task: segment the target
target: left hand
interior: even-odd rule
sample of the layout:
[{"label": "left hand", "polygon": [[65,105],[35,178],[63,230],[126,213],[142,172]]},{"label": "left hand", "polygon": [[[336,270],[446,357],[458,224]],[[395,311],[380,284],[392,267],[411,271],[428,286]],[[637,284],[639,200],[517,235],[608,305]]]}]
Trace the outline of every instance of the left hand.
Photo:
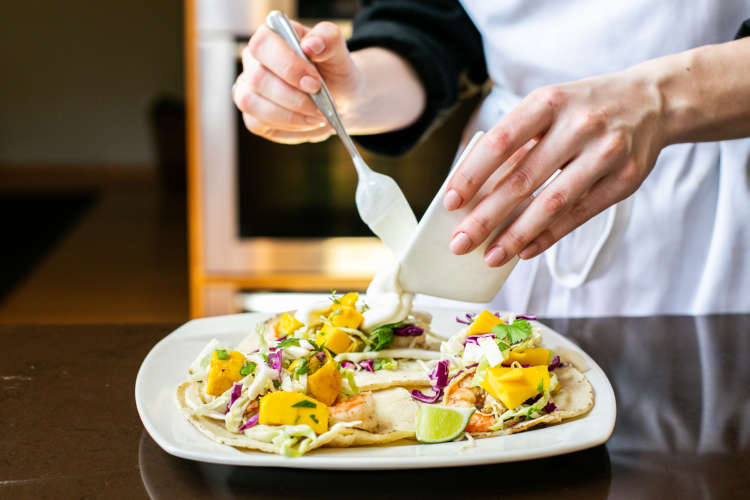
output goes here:
[{"label": "left hand", "polygon": [[[666,143],[662,133],[663,108],[662,97],[647,73],[635,67],[621,72],[538,89],[530,94],[513,110],[483,136],[453,176],[443,201],[446,208],[454,211],[472,199],[494,171],[513,156],[520,159],[508,170],[459,225],[452,236],[450,247],[454,254],[468,253],[478,246],[522,203],[528,203],[515,220],[486,247],[485,260],[490,267],[502,265],[515,255],[528,259],[538,255],[568,233],[608,207],[626,198],[636,190],[650,172],[659,153]],[[560,174],[529,202],[528,198],[559,168]],[[524,155],[522,150],[535,139],[539,142]]]}]

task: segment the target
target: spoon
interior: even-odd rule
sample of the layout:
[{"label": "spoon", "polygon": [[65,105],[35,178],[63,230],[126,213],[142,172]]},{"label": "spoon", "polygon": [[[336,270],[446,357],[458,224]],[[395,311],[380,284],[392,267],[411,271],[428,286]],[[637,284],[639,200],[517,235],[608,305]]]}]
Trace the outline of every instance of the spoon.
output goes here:
[{"label": "spoon", "polygon": [[[401,254],[416,231],[417,220],[408,202],[396,182],[391,177],[372,171],[362,157],[343,125],[333,99],[321,77],[321,87],[319,91],[309,96],[324,115],[336,132],[350,156],[358,175],[358,182],[355,195],[355,201],[360,217],[370,228],[391,250],[397,256]],[[283,39],[300,57],[309,62],[300,45],[300,39],[285,14],[279,11],[273,11],[266,17],[266,25]]]}]

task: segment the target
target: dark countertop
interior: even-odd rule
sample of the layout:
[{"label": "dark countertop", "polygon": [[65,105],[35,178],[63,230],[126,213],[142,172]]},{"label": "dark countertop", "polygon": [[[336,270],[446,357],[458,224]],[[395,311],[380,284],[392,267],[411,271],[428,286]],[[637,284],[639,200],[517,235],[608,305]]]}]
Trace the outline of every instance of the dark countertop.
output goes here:
[{"label": "dark countertop", "polygon": [[745,498],[750,488],[750,315],[729,315],[704,317],[610,318],[542,321],[573,339],[598,362],[612,382],[617,397],[618,415],[614,433],[605,445],[572,454],[525,462],[465,468],[409,471],[337,472],[221,466],[182,460],[163,452],[142,427],[134,403],[134,381],[141,362],[151,347],[177,325],[0,326],[0,424],[0,498],[190,498],[197,497],[300,498],[433,498],[505,497],[553,499],[580,498]]}]

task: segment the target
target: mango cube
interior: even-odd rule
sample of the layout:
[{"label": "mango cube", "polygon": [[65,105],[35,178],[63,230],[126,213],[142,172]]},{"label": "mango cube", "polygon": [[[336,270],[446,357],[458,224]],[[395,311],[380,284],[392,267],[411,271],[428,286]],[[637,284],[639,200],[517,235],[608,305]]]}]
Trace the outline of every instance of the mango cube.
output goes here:
[{"label": "mango cube", "polygon": [[294,316],[288,313],[283,313],[280,320],[276,323],[275,327],[276,337],[278,338],[288,336],[294,333],[298,329],[305,325],[294,317]]},{"label": "mango cube", "polygon": [[329,317],[334,326],[356,329],[361,325],[364,319],[362,314],[358,312],[354,307],[344,306],[335,310]]},{"label": "mango cube", "polygon": [[328,423],[329,411],[327,406],[321,402],[303,394],[295,392],[278,391],[268,393],[260,399],[259,412],[259,424],[266,425],[299,425],[304,424],[309,425],[318,435],[328,431]]},{"label": "mango cube", "polygon": [[539,385],[541,380],[543,390],[549,389],[550,380],[549,372],[546,365],[523,368],[515,368],[498,366],[488,369],[486,379],[480,384],[484,389],[503,404],[508,409],[515,409],[528,399],[536,396],[539,392]]},{"label": "mango cube", "polygon": [[319,346],[323,346],[330,350],[336,354],[349,351],[353,346],[354,344],[346,332],[337,327],[325,324],[316,337],[316,342]]},{"label": "mango cube", "polygon": [[309,391],[313,397],[327,405],[332,405],[335,401],[339,393],[341,386],[341,375],[338,368],[338,363],[333,359],[329,357],[328,361],[319,369],[311,375],[308,376],[307,385]]},{"label": "mango cube", "polygon": [[516,361],[522,365],[528,365],[532,366],[541,365],[548,365],[550,361],[551,350],[542,348],[530,348],[521,352],[509,351],[509,357],[503,361],[503,365],[509,365],[515,361]]},{"label": "mango cube", "polygon": [[[215,350],[212,354],[208,373],[206,393],[215,396],[220,396],[236,382],[243,378],[240,371],[246,360],[242,353],[235,351],[223,351]],[[225,359],[219,359],[219,352],[229,354]]]},{"label": "mango cube", "polygon": [[491,333],[493,327],[499,324],[503,324],[505,323],[492,313],[484,309],[474,320],[470,327],[468,335],[475,335]]},{"label": "mango cube", "polygon": [[350,292],[337,299],[338,304],[334,303],[333,309],[335,309],[338,307],[354,307],[354,306],[358,300],[358,293],[354,292]]}]

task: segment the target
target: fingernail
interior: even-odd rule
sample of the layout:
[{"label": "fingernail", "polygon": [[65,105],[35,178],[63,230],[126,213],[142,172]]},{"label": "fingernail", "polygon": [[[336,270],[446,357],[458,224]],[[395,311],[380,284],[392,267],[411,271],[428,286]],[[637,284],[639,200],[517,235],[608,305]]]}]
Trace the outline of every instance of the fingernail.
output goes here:
[{"label": "fingernail", "polygon": [[485,255],[484,259],[487,265],[491,267],[496,267],[501,265],[505,262],[506,258],[506,253],[504,249],[500,246],[495,246],[488,251]]},{"label": "fingernail", "polygon": [[325,45],[322,39],[318,37],[308,37],[303,40],[301,44],[303,49],[310,52],[315,55],[322,53],[325,49]]},{"label": "fingernail", "polygon": [[305,119],[306,123],[310,124],[311,125],[319,125],[321,126],[325,124],[325,121],[320,118],[319,118],[312,116],[306,116]]},{"label": "fingernail", "polygon": [[539,243],[533,242],[521,251],[519,255],[522,259],[528,259],[536,255],[539,249]]},{"label": "fingernail", "polygon": [[452,189],[445,194],[443,203],[445,208],[449,210],[453,210],[458,208],[461,204],[462,200],[461,196],[454,190]]},{"label": "fingernail", "polygon": [[314,78],[306,75],[300,79],[300,86],[305,92],[310,93],[316,93],[319,89],[319,85],[318,81]]},{"label": "fingernail", "polygon": [[468,235],[464,232],[460,232],[453,237],[450,243],[450,249],[453,253],[458,255],[466,253],[471,246],[472,242]]}]

